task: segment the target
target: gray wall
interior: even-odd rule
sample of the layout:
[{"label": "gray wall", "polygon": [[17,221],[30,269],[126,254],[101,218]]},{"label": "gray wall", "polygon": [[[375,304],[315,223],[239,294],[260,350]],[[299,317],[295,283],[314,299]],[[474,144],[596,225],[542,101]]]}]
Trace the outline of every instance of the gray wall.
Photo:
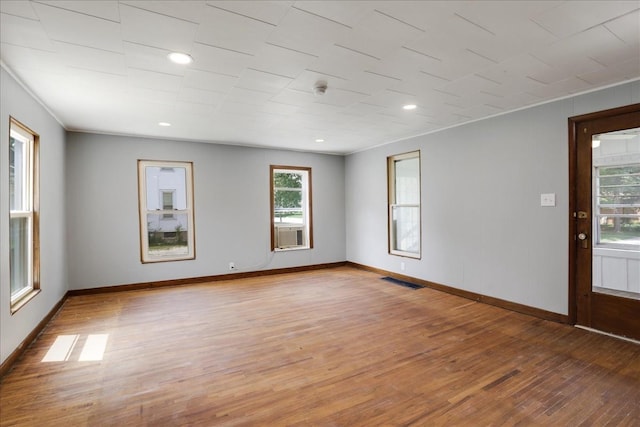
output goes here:
[{"label": "gray wall", "polygon": [[[77,289],[223,274],[229,273],[228,263],[233,261],[241,272],[345,261],[344,157],[336,156],[210,144],[79,133],[69,132],[67,136],[67,182],[69,289]],[[194,165],[195,228],[196,232],[196,259],[187,261],[141,264],[138,211],[137,159],[193,161]],[[306,250],[270,253],[269,164],[312,167],[314,249]]]},{"label": "gray wall", "polygon": [[[4,361],[63,297],[67,289],[65,223],[65,137],[64,130],[52,116],[39,104],[2,68],[0,74],[0,195],[0,297],[0,361]],[[9,259],[9,244],[8,167],[9,119],[10,115],[40,135],[40,197],[41,291],[36,297],[14,314],[10,313]]]},{"label": "gray wall", "polygon": [[[347,260],[354,262],[562,314],[568,314],[568,140],[567,119],[572,116],[640,102],[640,81],[543,105],[353,154],[346,158]],[[421,149],[422,171],[422,260],[416,260],[389,255],[387,251],[386,156]],[[556,207],[540,207],[540,193],[556,193]]]}]

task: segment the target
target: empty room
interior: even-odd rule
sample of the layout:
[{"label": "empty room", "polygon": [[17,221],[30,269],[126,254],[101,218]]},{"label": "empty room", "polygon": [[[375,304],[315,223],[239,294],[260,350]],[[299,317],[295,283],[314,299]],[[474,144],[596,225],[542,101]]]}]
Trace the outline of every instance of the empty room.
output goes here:
[{"label": "empty room", "polygon": [[0,0],[0,426],[223,426],[640,425],[640,1],[62,1]]}]

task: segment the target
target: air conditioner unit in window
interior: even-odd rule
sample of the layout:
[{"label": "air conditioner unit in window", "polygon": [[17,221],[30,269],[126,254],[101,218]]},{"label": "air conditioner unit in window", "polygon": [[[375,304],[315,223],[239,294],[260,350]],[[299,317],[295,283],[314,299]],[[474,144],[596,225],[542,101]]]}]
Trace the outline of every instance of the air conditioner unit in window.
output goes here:
[{"label": "air conditioner unit in window", "polygon": [[304,236],[304,227],[277,227],[277,234],[276,232],[277,239],[276,246],[281,249],[293,247],[298,246],[303,246],[305,241]]}]

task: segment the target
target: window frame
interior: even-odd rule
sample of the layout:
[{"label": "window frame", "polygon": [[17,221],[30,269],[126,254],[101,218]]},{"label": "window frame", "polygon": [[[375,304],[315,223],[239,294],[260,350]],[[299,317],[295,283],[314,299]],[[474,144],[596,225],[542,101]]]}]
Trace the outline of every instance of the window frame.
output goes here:
[{"label": "window frame", "polygon": [[[185,161],[163,161],[138,159],[138,192],[140,235],[140,259],[143,264],[152,263],[191,260],[196,258],[195,244],[194,186],[193,177],[193,162]],[[167,222],[175,220],[181,215],[187,215],[187,254],[175,255],[152,255],[149,249],[149,236],[148,215],[159,215],[158,220]],[[156,192],[159,196],[159,206],[163,207],[163,193],[169,190],[173,192],[173,210],[160,209],[150,210],[147,205],[147,178],[146,167],[158,168],[160,172],[164,171],[168,168],[185,168],[185,178],[184,187],[186,205],[185,209],[178,209],[175,205],[177,188],[167,189],[156,188]],[[169,234],[175,232],[178,237],[178,230],[168,230]]]},{"label": "window frame", "polygon": [[[313,232],[313,215],[312,192],[312,168],[308,167],[277,165],[270,165],[270,172],[269,176],[270,188],[270,229],[271,251],[277,252],[313,249],[314,245]],[[276,224],[275,205],[275,193],[274,174],[279,172],[296,173],[306,174],[306,189],[304,186],[305,180],[301,189],[302,196],[303,222],[302,227],[305,232],[305,244],[285,247],[279,247],[276,243],[279,228]],[[295,228],[297,226],[284,226]]]},{"label": "window frame", "polygon": [[[388,253],[392,255],[417,259],[421,259],[422,249],[422,240],[421,177],[421,154],[419,150],[393,155],[387,157],[387,178],[388,210],[387,208],[388,218],[387,224],[388,230]],[[394,227],[394,210],[397,208],[418,208],[418,251],[417,253],[399,249],[396,246],[396,232],[397,227]],[[417,185],[418,199],[418,203],[397,203],[396,194],[397,190],[396,185],[396,162],[398,161],[414,159],[415,157],[418,161],[418,180]]]},{"label": "window frame", "polygon": [[[11,139],[16,139],[15,134],[23,143],[27,144],[27,157],[24,161],[23,167],[24,171],[23,176],[24,185],[23,192],[23,200],[27,204],[20,210],[11,210],[11,201],[9,201],[9,243],[11,247],[11,238],[13,234],[11,228],[12,219],[27,218],[27,255],[26,266],[27,283],[14,295],[10,292],[10,313],[14,314],[40,292],[41,288],[40,277],[40,231],[39,227],[40,211],[40,203],[39,199],[40,187],[40,138],[38,134],[14,118],[10,116],[9,135],[9,144],[8,149],[10,150]],[[9,267],[10,273],[9,285],[11,288],[12,276],[11,259]],[[11,169],[11,156],[9,156],[9,169]]]},{"label": "window frame", "polygon": [[[600,224],[600,218],[604,217],[637,218],[637,214],[602,214],[601,211],[602,204],[600,203],[601,193],[601,178],[609,178],[610,176],[606,175],[602,176],[599,171],[603,168],[620,168],[637,165],[638,161],[634,162],[632,156],[627,156],[629,157],[626,161],[610,162],[594,162],[592,176],[593,183],[592,186],[593,193],[592,197],[593,203],[593,215],[595,220],[593,224],[594,247],[602,249],[617,249],[635,252],[639,251],[638,245],[607,242],[601,242],[602,232]],[[628,207],[633,208],[640,208],[639,204],[629,204]],[[620,208],[624,209],[625,204],[620,204],[613,208]],[[637,156],[633,156],[638,160],[640,160]],[[633,186],[640,186],[639,184]]]}]

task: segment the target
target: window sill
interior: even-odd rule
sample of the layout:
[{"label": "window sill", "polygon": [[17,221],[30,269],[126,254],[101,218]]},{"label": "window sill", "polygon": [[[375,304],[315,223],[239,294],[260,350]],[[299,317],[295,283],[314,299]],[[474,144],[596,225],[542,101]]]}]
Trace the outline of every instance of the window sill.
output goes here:
[{"label": "window sill", "polygon": [[17,311],[23,307],[32,299],[38,294],[40,293],[40,289],[33,289],[20,298],[14,302],[11,303],[11,310],[10,308],[11,315],[15,314]]},{"label": "window sill", "polygon": [[388,251],[390,255],[400,256],[401,257],[417,259],[421,259],[421,254],[418,253],[418,254],[410,252],[399,251],[395,250]]},{"label": "window sill", "polygon": [[312,249],[308,246],[300,246],[302,247],[298,247],[278,248],[274,248],[274,251],[277,252],[286,252],[290,251],[307,250]]}]

